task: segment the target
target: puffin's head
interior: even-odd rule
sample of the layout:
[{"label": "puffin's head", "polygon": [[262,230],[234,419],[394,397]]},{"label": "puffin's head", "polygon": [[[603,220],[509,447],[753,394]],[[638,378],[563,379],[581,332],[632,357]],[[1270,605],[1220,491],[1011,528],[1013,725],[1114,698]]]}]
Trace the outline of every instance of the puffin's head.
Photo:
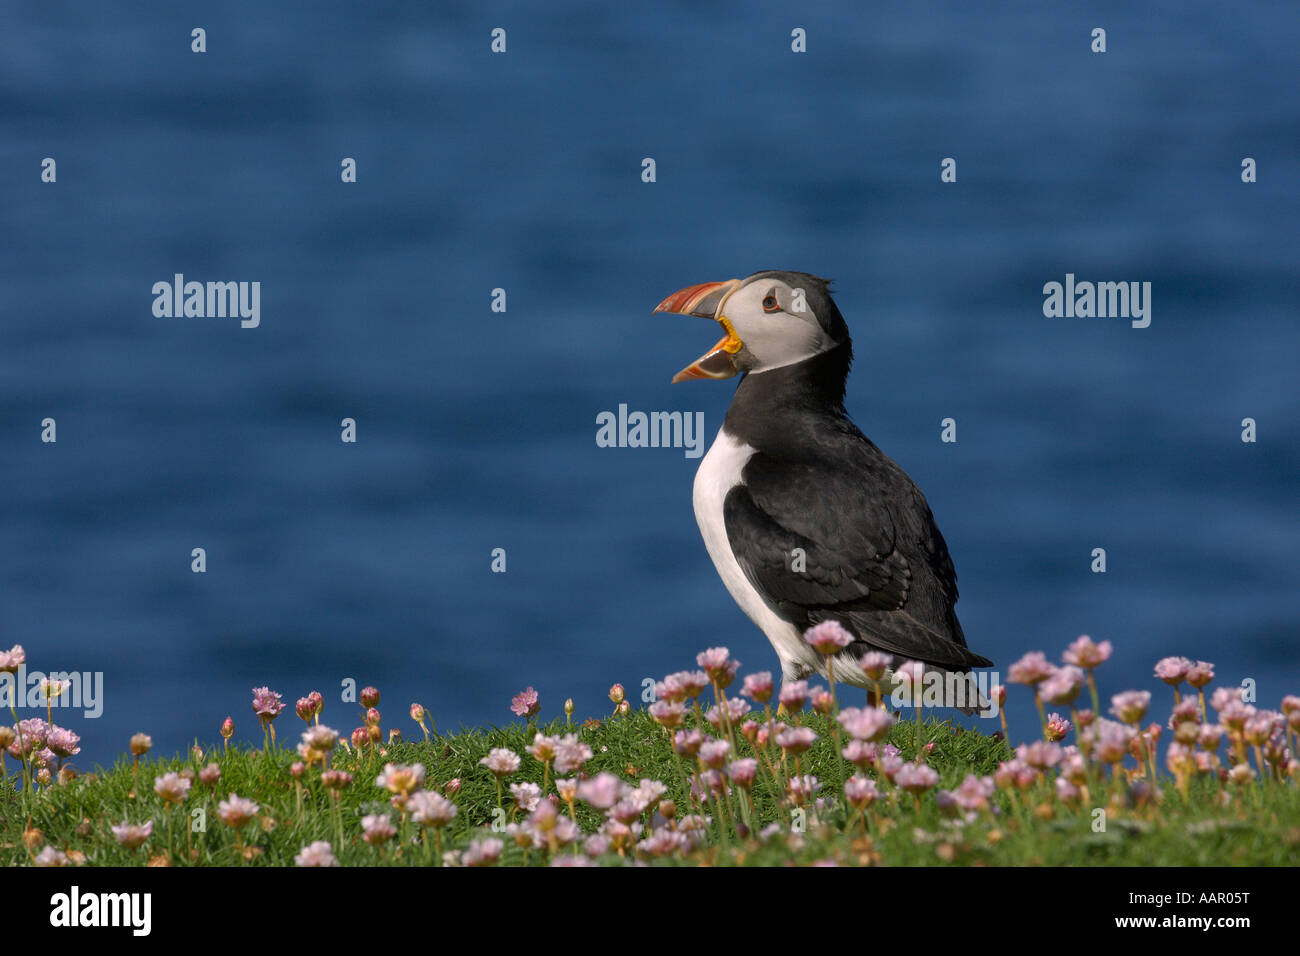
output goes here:
[{"label": "puffin's head", "polygon": [[714,347],[674,377],[673,383],[691,379],[725,379],[742,372],[761,372],[802,361],[849,341],[848,328],[828,292],[828,280],[804,273],[781,271],[762,271],[741,279],[705,283],[685,288],[663,300],[654,311],[693,315],[713,319],[721,324],[726,334]]}]

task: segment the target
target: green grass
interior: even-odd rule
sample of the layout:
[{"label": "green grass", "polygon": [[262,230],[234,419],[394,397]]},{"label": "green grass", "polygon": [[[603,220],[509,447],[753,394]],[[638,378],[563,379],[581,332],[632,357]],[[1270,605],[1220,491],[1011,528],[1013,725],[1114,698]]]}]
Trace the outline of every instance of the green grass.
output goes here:
[{"label": "green grass", "polygon": [[[508,747],[522,756],[521,770],[506,782],[542,782],[543,766],[525,753],[534,733],[577,731],[594,752],[586,773],[611,772],[628,781],[660,779],[683,814],[690,811],[665,734],[643,711],[567,728],[564,719],[543,725],[466,730],[426,741],[390,743],[383,756],[337,751],[331,765],[355,775],[335,809],[312,768],[300,793],[287,769],[297,757],[292,750],[211,749],[201,758],[142,759],[136,769],[126,757],[112,767],[24,795],[8,779],[0,792],[0,864],[25,865],[47,844],[89,865],[276,865],[293,865],[294,854],[311,841],[328,840],[343,865],[426,865],[437,860],[432,845],[396,841],[378,849],[360,841],[362,815],[389,811],[387,796],[373,783],[384,762],[423,763],[431,790],[459,777],[458,818],[441,833],[443,851],[463,849],[471,838],[488,836],[498,798],[495,779],[478,761],[493,747]],[[1294,783],[1259,781],[1242,788],[1222,786],[1212,777],[1197,778],[1184,801],[1168,775],[1162,775],[1160,801],[1135,807],[1126,784],[1098,785],[1084,805],[1072,810],[1055,799],[1050,779],[1016,796],[999,790],[992,799],[998,810],[961,823],[942,816],[932,790],[919,800],[889,787],[870,813],[867,833],[859,817],[836,804],[809,814],[806,832],[760,839],[732,834],[724,846],[718,829],[711,831],[708,846],[688,856],[655,861],[668,864],[777,865],[833,860],[845,864],[908,865],[1290,865],[1300,849],[1300,798]],[[909,761],[926,742],[935,744],[926,761],[940,774],[940,788],[955,788],[968,773],[989,774],[1011,754],[1004,741],[933,719],[919,725],[908,717],[893,728],[889,739]],[[826,717],[807,713],[800,719],[820,734],[815,747],[800,758],[801,769],[823,781],[822,796],[834,798],[851,767],[834,753]],[[188,799],[168,814],[153,789],[154,778],[167,771],[197,770],[215,759],[223,774],[214,791],[195,780]],[[260,804],[260,817],[242,831],[249,854],[242,854],[234,831],[217,816],[217,802],[233,792]],[[109,826],[154,819],[154,837],[136,852],[120,848]],[[766,787],[754,787],[759,827],[784,818],[785,810]],[[546,853],[521,850],[508,839],[499,864],[546,864]],[[603,816],[579,802],[576,819],[585,834],[595,830]],[[299,723],[289,710],[278,722],[281,738],[296,741]],[[195,809],[206,812],[206,832],[186,832]],[[1105,808],[1105,832],[1094,832],[1094,810]],[[1233,796],[1226,807],[1218,804],[1224,788]],[[602,863],[627,862],[611,854]]]}]

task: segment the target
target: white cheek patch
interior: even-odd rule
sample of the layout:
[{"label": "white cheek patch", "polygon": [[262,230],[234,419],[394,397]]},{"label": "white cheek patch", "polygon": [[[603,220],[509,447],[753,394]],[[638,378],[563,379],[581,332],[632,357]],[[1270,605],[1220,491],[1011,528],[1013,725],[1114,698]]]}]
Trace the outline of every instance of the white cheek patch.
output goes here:
[{"label": "white cheek patch", "polygon": [[754,365],[749,371],[760,372],[802,361],[827,350],[834,344],[809,312],[799,316],[780,313],[774,316],[753,319],[743,324],[733,320],[733,324],[744,346],[742,353],[747,353]]}]

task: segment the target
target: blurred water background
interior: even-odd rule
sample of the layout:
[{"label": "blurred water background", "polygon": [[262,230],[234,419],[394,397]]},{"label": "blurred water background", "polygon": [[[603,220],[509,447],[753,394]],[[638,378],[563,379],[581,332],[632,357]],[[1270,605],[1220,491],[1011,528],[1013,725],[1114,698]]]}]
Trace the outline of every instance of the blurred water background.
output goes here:
[{"label": "blurred water background", "polygon": [[[356,715],[336,702],[341,680],[380,686],[388,722],[414,733],[405,705],[422,700],[442,728],[509,721],[509,696],[533,684],[549,717],[572,695],[581,717],[606,711],[605,690],[691,665],[697,649],[726,643],[749,669],[776,669],[775,654],[722,590],[700,540],[689,501],[695,461],[678,449],[599,449],[594,418],[606,409],[703,411],[710,442],[735,385],[667,382],[717,337],[709,323],[649,311],[681,286],[781,267],[832,276],[858,352],[847,401],[858,424],[924,488],[957,563],[970,644],[1004,668],[1027,649],[1058,651],[1081,632],[1116,644],[1102,690],[1151,687],[1153,661],[1174,652],[1217,662],[1221,682],[1256,678],[1262,703],[1300,689],[1296,596],[1297,352],[1300,7],[1273,3],[978,7],[958,2],[696,5],[234,3],[10,5],[0,37],[0,222],[4,235],[0,342],[0,644],[23,643],[34,668],[104,673],[103,717],[60,719],[83,735],[82,767],[112,759],[140,729],[168,753],[235,716],[239,739],[259,740],[249,688],[327,694],[326,722],[349,731]],[[1152,323],[1043,317],[1042,285],[1065,277],[1152,282]],[[261,322],[153,317],[151,285],[178,272],[193,280],[261,281]],[[1012,721],[1032,735],[1032,707],[1013,696]],[[939,183],[941,158],[957,158],[958,183]],[[507,29],[507,54],[488,51],[492,27]],[[359,443],[339,442],[342,418],[357,419]],[[1108,573],[1089,573],[1092,548],[1107,549]],[[1108,30],[1108,53],[1089,52],[1094,26]],[[57,419],[58,444],[38,440],[43,418]],[[508,573],[490,573],[491,549],[506,548]],[[192,27],[206,28],[208,53],[190,52]],[[342,158],[357,159],[358,182],[340,183]],[[38,178],[45,156],[58,160],[56,185]],[[207,573],[190,573],[193,547],[207,549]],[[1245,156],[1258,160],[1259,182],[1240,182]],[[939,442],[943,418],[957,420],[957,444]],[[807,54],[790,52],[792,28],[807,30]],[[1244,417],[1258,421],[1258,443],[1239,440]],[[496,287],[509,293],[505,315],[488,309]],[[657,160],[657,183],[641,182],[642,158]]]}]

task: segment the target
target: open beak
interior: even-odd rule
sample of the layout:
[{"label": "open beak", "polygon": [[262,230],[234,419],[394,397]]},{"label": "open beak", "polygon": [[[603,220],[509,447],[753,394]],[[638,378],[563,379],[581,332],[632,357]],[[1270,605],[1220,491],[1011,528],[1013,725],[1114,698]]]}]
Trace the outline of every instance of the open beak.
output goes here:
[{"label": "open beak", "polygon": [[722,325],[726,334],[719,342],[693,363],[676,374],[672,380],[673,384],[690,379],[726,379],[739,373],[732,357],[744,346],[731,324],[723,314],[724,303],[741,285],[739,278],[724,281],[704,283],[685,288],[664,299],[653,311],[690,315],[713,319]]}]

